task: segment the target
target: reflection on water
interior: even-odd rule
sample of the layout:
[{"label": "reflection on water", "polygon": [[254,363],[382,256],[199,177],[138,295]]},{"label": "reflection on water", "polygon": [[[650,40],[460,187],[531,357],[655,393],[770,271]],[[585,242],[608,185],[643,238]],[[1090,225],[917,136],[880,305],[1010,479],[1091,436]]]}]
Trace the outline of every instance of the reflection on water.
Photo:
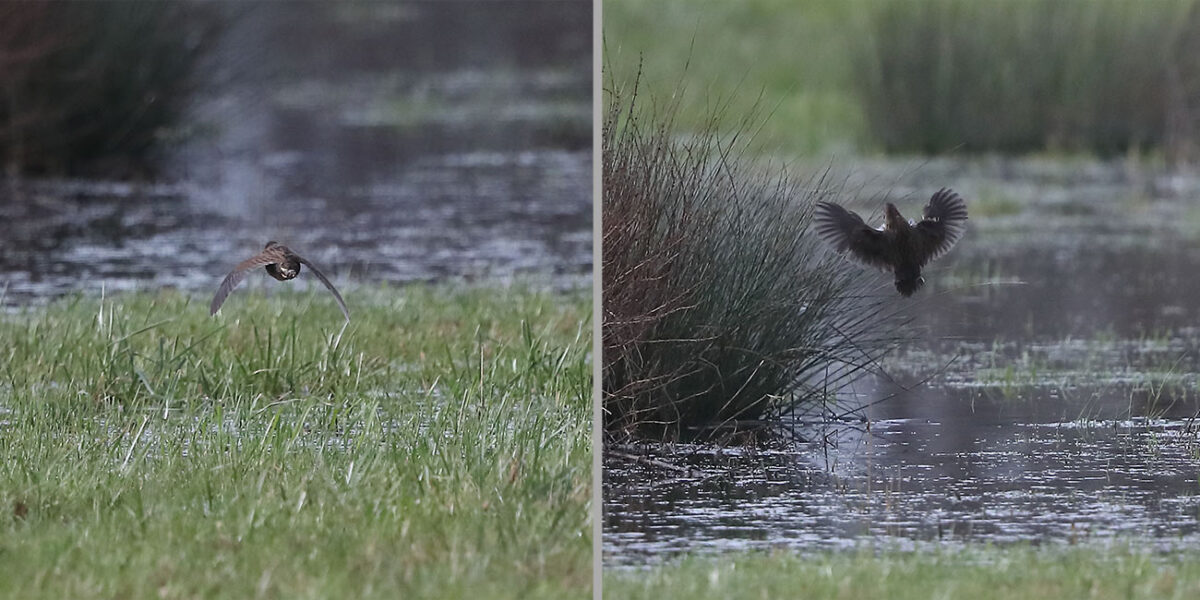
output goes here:
[{"label": "reflection on water", "polygon": [[0,283],[5,304],[18,304],[80,290],[176,287],[192,290],[212,288],[233,263],[273,238],[296,248],[337,280],[367,282],[532,276],[559,287],[591,283],[591,7],[589,2],[514,1],[466,3],[267,3],[232,9],[229,28],[214,53],[190,120],[188,143],[172,152],[159,182],[131,184],[88,181],[10,181],[0,189]]},{"label": "reflection on water", "polygon": [[[658,561],[684,551],[710,552],[782,546],[802,550],[854,547],[910,548],[977,543],[1091,543],[1122,539],[1161,548],[1200,546],[1200,375],[1200,261],[1200,211],[1192,200],[1200,195],[1197,177],[1134,171],[1123,165],[962,162],[929,163],[894,188],[915,204],[924,192],[948,185],[964,192],[972,211],[968,234],[952,253],[925,274],[930,287],[912,300],[896,299],[914,319],[917,339],[884,364],[889,376],[868,376],[839,391],[840,412],[859,406],[870,421],[820,425],[796,422],[800,444],[768,450],[692,446],[621,448],[605,459],[604,551],[606,564],[635,565]],[[909,165],[893,163],[873,166],[884,183]],[[864,277],[878,277],[880,293],[890,293],[890,277],[863,270]],[[628,457],[648,452],[667,463]]]},{"label": "reflection on water", "polygon": [[[684,476],[641,464],[609,459],[606,472],[605,560],[610,564],[634,564],[680,552],[787,546],[810,550],[876,544],[884,548],[921,548],[934,543],[995,542],[1071,543],[1122,536],[1148,538],[1160,546],[1200,544],[1200,488],[1196,470],[1200,433],[1192,421],[1143,419],[1065,424],[1030,424],[978,413],[970,417],[881,420],[872,423],[870,432],[843,430],[829,450],[815,445],[798,452],[742,453],[699,449],[682,461],[696,470]],[[676,458],[691,448],[676,448]]]}]

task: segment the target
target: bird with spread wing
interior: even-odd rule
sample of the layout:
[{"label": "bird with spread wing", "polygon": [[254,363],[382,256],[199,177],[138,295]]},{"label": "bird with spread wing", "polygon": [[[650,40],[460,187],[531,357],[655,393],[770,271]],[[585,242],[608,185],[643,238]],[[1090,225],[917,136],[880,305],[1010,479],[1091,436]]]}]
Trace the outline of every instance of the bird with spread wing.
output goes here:
[{"label": "bird with spread wing", "polygon": [[210,314],[215,315],[227,297],[246,275],[250,269],[263,266],[269,275],[279,281],[294,279],[299,273],[301,264],[308,266],[314,274],[334,296],[347,321],[350,321],[350,314],[339,292],[317,267],[285,246],[270,240],[260,253],[238,264],[226,276],[218,288],[210,306]]},{"label": "bird with spread wing", "polygon": [[922,221],[912,222],[905,218],[892,203],[886,203],[884,224],[878,228],[869,227],[859,215],[831,202],[818,202],[812,219],[817,233],[839,252],[849,251],[850,256],[862,263],[894,273],[896,289],[904,296],[911,296],[925,283],[920,271],[926,264],[948,252],[963,235],[967,218],[966,204],[960,195],[947,188],[943,188],[933,195],[925,208]]}]

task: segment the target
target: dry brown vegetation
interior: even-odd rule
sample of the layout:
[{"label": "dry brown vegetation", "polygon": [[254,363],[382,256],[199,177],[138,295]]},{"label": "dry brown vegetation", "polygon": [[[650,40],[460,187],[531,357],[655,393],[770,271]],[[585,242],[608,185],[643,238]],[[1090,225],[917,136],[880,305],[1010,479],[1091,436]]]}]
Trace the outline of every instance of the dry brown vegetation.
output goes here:
[{"label": "dry brown vegetation", "polygon": [[842,188],[819,176],[799,183],[779,169],[757,169],[742,154],[760,119],[753,114],[741,119],[737,135],[722,138],[716,131],[725,114],[718,108],[706,129],[683,140],[675,136],[672,107],[640,108],[636,84],[624,89],[609,87],[603,130],[603,377],[605,428],[611,438],[704,439],[776,425],[783,415],[815,405],[859,370],[875,368],[876,358],[894,343],[898,330],[887,327],[890,296],[869,294],[860,272],[824,250],[808,228],[814,201],[838,198]]}]

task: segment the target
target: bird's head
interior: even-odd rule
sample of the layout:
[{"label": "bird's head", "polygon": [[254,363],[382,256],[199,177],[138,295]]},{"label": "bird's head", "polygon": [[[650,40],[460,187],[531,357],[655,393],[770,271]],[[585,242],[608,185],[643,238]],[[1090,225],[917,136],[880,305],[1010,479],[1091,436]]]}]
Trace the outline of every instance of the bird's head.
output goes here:
[{"label": "bird's head", "polygon": [[272,240],[267,242],[264,248],[265,249],[278,245],[277,241]]},{"label": "bird's head", "polygon": [[892,203],[887,203],[885,207],[885,223],[887,229],[894,230],[905,228],[910,224]]}]

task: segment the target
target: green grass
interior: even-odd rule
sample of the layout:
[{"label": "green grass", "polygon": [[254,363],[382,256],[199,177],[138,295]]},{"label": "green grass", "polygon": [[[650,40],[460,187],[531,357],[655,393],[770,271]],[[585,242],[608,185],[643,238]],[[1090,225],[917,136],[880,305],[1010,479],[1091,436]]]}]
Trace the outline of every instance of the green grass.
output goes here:
[{"label": "green grass", "polygon": [[678,97],[680,131],[702,131],[715,106],[727,104],[732,115],[748,114],[758,105],[772,113],[768,125],[757,137],[755,147],[761,154],[790,156],[885,152],[908,153],[992,152],[1119,155],[1164,154],[1172,160],[1196,160],[1200,88],[1199,34],[1200,6],[1193,0],[1167,0],[1133,3],[1121,0],[976,2],[971,0],[915,0],[888,2],[865,0],[748,0],[740,3],[714,0],[607,0],[604,4],[604,66],[620,80],[641,71],[644,90],[653,97]]},{"label": "green grass", "polygon": [[891,552],[880,554],[827,553],[806,555],[790,553],[743,553],[713,558],[691,558],[646,570],[605,570],[604,597],[623,600],[718,599],[806,598],[815,599],[887,598],[892,599],[969,598],[981,600],[1008,598],[1175,599],[1194,598],[1200,595],[1200,554],[1190,552],[1153,555],[1126,548],[1116,549],[1080,547],[1039,549],[1026,547],[1003,549],[982,547],[925,553]]},{"label": "green grass", "polygon": [[130,294],[111,299],[73,297],[0,317],[0,511],[0,597],[251,597],[284,598],[375,597],[590,597],[590,420],[591,408],[590,302],[584,294],[557,295],[512,288],[384,288],[348,294],[354,320],[338,344],[332,341],[342,323],[337,309],[323,296],[286,293],[269,297],[242,291],[211,319],[204,304],[174,292]]},{"label": "green grass", "polygon": [[849,42],[864,27],[854,4],[838,0],[789,1],[785,0],[750,0],[742,2],[679,0],[605,0],[603,9],[604,67],[618,81],[629,80],[641,69],[643,94],[658,98],[679,97],[677,124],[684,131],[704,130],[714,112],[714,106],[727,104],[731,116],[769,111],[768,127],[757,134],[756,147],[767,153],[820,153],[860,146],[868,141],[865,119],[851,84],[852,64]]},{"label": "green grass", "polygon": [[855,82],[873,137],[891,152],[1037,152],[1045,150],[1117,155],[1194,141],[1180,119],[1189,120],[1194,104],[1186,91],[1200,81],[1200,65],[1186,48],[1200,17],[1192,0],[1163,0],[1139,4],[1116,0],[1061,2],[1056,0],[986,3],[963,0],[924,0],[869,5],[868,30],[856,46]]}]

